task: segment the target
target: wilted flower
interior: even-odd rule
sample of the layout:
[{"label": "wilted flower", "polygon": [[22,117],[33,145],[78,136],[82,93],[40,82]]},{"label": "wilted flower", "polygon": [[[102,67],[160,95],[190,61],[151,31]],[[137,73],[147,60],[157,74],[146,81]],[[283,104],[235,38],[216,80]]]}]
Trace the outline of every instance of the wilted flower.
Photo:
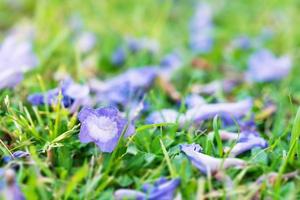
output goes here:
[{"label": "wilted flower", "polygon": [[156,111],[154,112],[149,115],[147,119],[147,122],[151,124],[166,123],[173,123],[180,122],[184,119],[184,115],[182,114],[181,114],[175,110],[171,109],[162,109],[164,110]]},{"label": "wilted flower", "polygon": [[174,179],[168,180],[165,178],[160,178],[160,179],[156,181],[153,185],[149,184],[144,184],[142,187],[142,192],[134,190],[128,189],[120,189],[115,192],[114,196],[116,200],[134,199],[141,200],[173,200],[174,198],[174,194],[176,189],[179,185],[180,183],[180,179]]},{"label": "wilted flower", "polygon": [[212,47],[213,43],[213,39],[212,35],[213,31],[212,16],[212,12],[211,7],[207,4],[199,4],[196,9],[195,15],[193,17],[190,23],[190,46],[193,51],[197,53],[206,53],[210,51]]},{"label": "wilted flower", "polygon": [[144,94],[149,88],[152,84],[157,75],[156,69],[149,67],[145,67],[143,68],[131,69],[126,72],[106,81],[102,82],[91,82],[91,86],[95,91],[97,95],[97,99],[102,103],[113,105],[120,105],[125,106],[131,102],[131,101],[139,99],[144,96]]},{"label": "wilted flower", "polygon": [[2,178],[3,179],[5,183],[3,185],[5,186],[0,187],[0,197],[1,197],[8,200],[24,200],[25,198],[17,183],[16,184],[15,176],[15,172],[11,169],[6,169],[8,170],[3,170],[5,171],[1,174],[0,172],[0,183]]},{"label": "wilted flower", "polygon": [[76,41],[76,46],[78,50],[82,53],[86,53],[90,51],[95,46],[96,40],[96,36],[91,32],[86,32],[88,31],[84,32],[83,32],[78,35]]},{"label": "wilted flower", "polygon": [[243,160],[234,158],[223,158],[225,159],[211,157],[211,156],[201,153],[202,149],[199,144],[181,144],[180,147],[181,151],[185,153],[194,166],[198,168],[202,173],[206,174],[211,173],[209,174],[214,174],[218,171],[223,168],[225,169],[231,167],[243,167],[247,164]]},{"label": "wilted flower", "polygon": [[177,70],[183,66],[182,60],[178,52],[174,52],[169,54],[168,54],[162,58],[161,62],[160,63],[160,67],[158,70],[159,75],[168,80],[170,79],[172,74]]},{"label": "wilted flower", "polygon": [[217,93],[220,92],[228,93],[231,92],[238,83],[240,81],[234,80],[227,79],[223,80],[219,80],[215,81],[202,85],[194,85],[192,88],[192,92],[195,93],[212,95]]},{"label": "wilted flower", "polygon": [[65,108],[69,108],[70,112],[75,112],[80,106],[85,105],[89,105],[90,101],[89,96],[89,87],[85,85],[82,85],[74,83],[72,79],[66,79],[61,83],[60,87],[50,90],[45,93],[37,93],[33,94],[28,97],[28,101],[33,105],[43,105],[45,104],[54,105],[58,103],[59,96],[60,92],[62,96],[61,103]]},{"label": "wilted flower", "polygon": [[123,47],[120,47],[116,49],[113,53],[111,57],[111,61],[113,65],[120,66],[124,64],[126,60],[127,56],[126,51]]},{"label": "wilted flower", "polygon": [[13,159],[16,159],[28,157],[30,154],[28,152],[24,152],[24,151],[19,150],[17,151],[13,153],[12,152],[12,156],[7,156],[3,157],[4,162],[8,163],[10,161]]},{"label": "wilted flower", "polygon": [[186,121],[201,122],[201,121],[215,117],[217,115],[224,119],[225,120],[230,120],[232,117],[239,118],[246,115],[252,108],[252,101],[251,99],[247,99],[242,101],[231,103],[222,103],[208,104],[204,104],[201,106],[192,108],[188,110],[187,111],[185,115]]},{"label": "wilted flower", "polygon": [[112,107],[105,107],[103,108],[94,109],[88,108],[83,108],[78,115],[78,118],[81,123],[81,127],[79,135],[79,138],[82,143],[86,143],[93,142],[99,147],[102,152],[112,152],[115,148],[123,132],[125,138],[130,136],[134,133],[135,129],[132,123],[128,121],[122,117],[117,109]]},{"label": "wilted flower", "polygon": [[147,38],[148,37],[139,38],[127,37],[126,40],[126,45],[128,49],[131,53],[135,53],[139,51],[147,51],[152,54],[154,54],[158,52],[159,50],[159,43],[155,39]]},{"label": "wilted flower", "polygon": [[252,120],[241,124],[241,132],[239,133],[228,132],[220,129],[219,133],[222,140],[232,141],[236,141],[236,142],[232,148],[227,147],[224,149],[227,153],[229,150],[229,155],[230,157],[234,157],[243,153],[250,150],[255,147],[261,148],[263,149],[267,147],[268,145],[267,141],[260,136],[256,129],[255,123]]},{"label": "wilted flower", "polygon": [[191,109],[189,108],[193,108],[201,106],[204,104],[206,104],[206,102],[204,98],[196,94],[192,94],[188,95],[185,99],[185,103],[187,107],[187,108]]},{"label": "wilted flower", "polygon": [[23,74],[36,66],[37,66],[38,61],[32,50],[32,45],[29,40],[25,40],[14,33],[13,35],[9,36],[4,40],[0,46],[0,72],[1,70],[0,79],[0,89],[13,87],[17,85],[23,78]]},{"label": "wilted flower", "polygon": [[249,58],[248,65],[248,70],[246,74],[247,78],[252,81],[257,82],[266,82],[270,81],[279,80],[283,78],[288,75],[290,70],[292,66],[292,62],[289,56],[285,56],[277,58],[268,50],[264,49],[263,49],[256,52]]}]

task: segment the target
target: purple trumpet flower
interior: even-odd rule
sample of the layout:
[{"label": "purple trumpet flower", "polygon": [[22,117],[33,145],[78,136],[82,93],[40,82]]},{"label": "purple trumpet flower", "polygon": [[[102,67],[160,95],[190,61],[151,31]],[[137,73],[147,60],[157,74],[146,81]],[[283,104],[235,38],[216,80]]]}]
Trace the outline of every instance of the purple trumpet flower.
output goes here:
[{"label": "purple trumpet flower", "polygon": [[82,85],[74,83],[72,79],[67,79],[63,81],[62,82],[60,86],[60,87],[50,90],[45,93],[36,93],[28,96],[28,100],[31,104],[36,106],[41,105],[48,104],[50,105],[57,104],[58,99],[60,92],[62,96],[61,103],[64,107],[69,109],[71,113],[72,112],[75,112],[81,106],[85,106],[89,105],[90,101],[89,94],[89,87],[85,85]]},{"label": "purple trumpet flower", "polygon": [[116,200],[134,199],[141,200],[173,200],[174,198],[174,194],[176,189],[179,185],[180,183],[180,179],[174,179],[168,180],[165,178],[160,178],[160,179],[156,181],[153,185],[149,184],[144,184],[142,188],[142,192],[134,190],[128,189],[120,189],[115,192],[114,196]]},{"label": "purple trumpet flower", "polygon": [[185,103],[188,109],[189,109],[202,106],[202,105],[206,104],[206,103],[205,99],[197,94],[192,94],[188,95],[185,99]]},{"label": "purple trumpet flower", "polygon": [[12,200],[24,200],[25,198],[17,183],[16,184],[15,176],[15,172],[11,169],[6,169],[3,174],[0,173],[0,179],[4,179],[5,181],[4,186],[0,187],[0,198],[3,199],[1,198]]},{"label": "purple trumpet flower", "polygon": [[28,157],[31,155],[27,152],[26,152],[19,150],[15,152],[11,155],[13,156],[7,156],[3,157],[3,161],[6,163],[10,162],[12,159],[16,159]]},{"label": "purple trumpet flower", "polygon": [[9,36],[4,40],[0,46],[0,68],[1,72],[0,77],[0,90],[4,88],[10,88],[15,86],[21,82],[23,78],[23,73],[28,71],[37,66],[38,62],[36,57],[33,52],[32,45],[30,41],[20,37],[16,34],[12,34],[14,35]]},{"label": "purple trumpet flower", "polygon": [[154,39],[146,38],[148,37],[139,38],[127,37],[126,40],[126,42],[128,49],[131,53],[135,53],[139,51],[147,51],[152,54],[154,54],[158,53],[160,46],[159,48],[159,43]]},{"label": "purple trumpet flower", "polygon": [[289,56],[284,56],[277,58],[268,50],[264,49],[263,49],[256,52],[251,56],[250,57],[248,63],[248,71],[246,72],[246,76],[250,81],[259,82],[266,82],[270,81],[279,80],[285,77],[289,74],[290,71],[292,66],[292,62]]},{"label": "purple trumpet flower", "polygon": [[167,123],[174,123],[178,122],[180,123],[183,119],[184,121],[184,116],[185,115],[181,114],[175,110],[171,109],[162,109],[164,110],[156,111],[154,112],[149,115],[146,121],[150,124]]},{"label": "purple trumpet flower", "polygon": [[78,118],[81,123],[81,127],[79,135],[79,138],[82,143],[86,143],[93,142],[99,147],[102,152],[112,152],[115,148],[123,132],[125,139],[135,133],[135,129],[133,124],[122,117],[121,117],[120,113],[117,108],[111,107],[105,107],[103,108],[94,109],[88,108],[83,108],[78,115]]},{"label": "purple trumpet flower", "polygon": [[268,144],[267,141],[260,136],[256,129],[255,124],[252,120],[248,122],[244,123],[241,124],[241,131],[239,134],[237,133],[228,132],[223,130],[220,130],[219,132],[222,140],[229,141],[237,141],[235,145],[231,148],[227,147],[224,149],[226,153],[227,152],[229,151],[229,156],[231,157],[235,157],[245,152],[250,150],[255,147],[262,148],[262,149],[267,148]]},{"label": "purple trumpet flower", "polygon": [[180,148],[182,152],[184,152],[193,165],[198,168],[201,172],[207,175],[208,173],[213,174],[214,174],[218,171],[223,168],[226,169],[231,167],[235,167],[240,168],[245,166],[246,162],[240,159],[232,158],[223,158],[225,159],[211,157],[211,156],[201,153],[202,149],[200,145],[196,144],[192,143],[194,144],[184,144],[180,145]]},{"label": "purple trumpet flower", "polygon": [[147,91],[154,81],[157,75],[156,69],[149,67],[143,67],[145,68],[131,69],[122,74],[104,82],[95,82],[91,83],[91,86],[95,91],[100,102],[111,105],[120,105],[124,106],[128,105],[132,101],[138,99],[144,96],[145,91]]},{"label": "purple trumpet flower", "polygon": [[82,53],[86,53],[92,50],[96,43],[96,36],[91,32],[86,32],[88,31],[80,33],[77,37],[76,44],[77,49]]},{"label": "purple trumpet flower", "polygon": [[113,65],[119,66],[123,65],[126,61],[127,56],[126,51],[123,47],[120,47],[116,49],[113,53],[111,57],[111,61]]},{"label": "purple trumpet flower", "polygon": [[169,54],[168,54],[164,57],[162,59],[160,63],[160,67],[158,70],[158,74],[164,78],[168,80],[169,80],[174,72],[183,66],[182,59],[179,54],[180,53],[174,52]]},{"label": "purple trumpet flower", "polygon": [[212,95],[218,92],[223,91],[224,93],[228,93],[231,92],[238,83],[238,81],[237,80],[233,80],[227,79],[229,80],[219,80],[215,81],[202,85],[195,85],[192,89],[193,92],[195,93]]},{"label": "purple trumpet flower", "polygon": [[211,7],[207,4],[199,4],[196,9],[195,15],[193,17],[190,23],[190,46],[192,50],[196,53],[206,53],[210,51],[211,51],[213,44],[213,40],[212,35],[213,31],[212,16],[212,12]]},{"label": "purple trumpet flower", "polygon": [[252,101],[251,99],[247,99],[245,100],[233,103],[223,103],[209,104],[205,104],[199,107],[192,108],[188,110],[187,111],[185,115],[185,120],[188,121],[192,121],[196,123],[212,118],[217,115],[218,115],[226,120],[230,120],[232,116],[233,117],[238,118],[245,116],[252,108]]}]

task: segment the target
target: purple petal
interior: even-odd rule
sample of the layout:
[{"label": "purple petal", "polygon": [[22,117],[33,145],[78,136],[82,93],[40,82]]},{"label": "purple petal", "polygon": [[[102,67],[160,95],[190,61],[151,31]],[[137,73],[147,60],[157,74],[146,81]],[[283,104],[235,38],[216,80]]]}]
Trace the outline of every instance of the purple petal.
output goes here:
[{"label": "purple petal", "polygon": [[135,190],[125,189],[121,189],[117,190],[114,194],[114,198],[117,200],[119,200],[134,199],[139,200],[146,200],[147,198],[146,199],[146,194],[143,193]]}]

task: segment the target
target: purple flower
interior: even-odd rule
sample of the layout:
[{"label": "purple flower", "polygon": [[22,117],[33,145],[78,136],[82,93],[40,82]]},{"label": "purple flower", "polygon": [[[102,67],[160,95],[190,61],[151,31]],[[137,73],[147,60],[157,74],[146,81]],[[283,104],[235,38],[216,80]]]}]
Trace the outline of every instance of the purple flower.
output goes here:
[{"label": "purple flower", "polygon": [[116,48],[118,49],[112,54],[111,61],[113,65],[120,66],[124,64],[126,60],[127,56],[125,49],[122,47],[118,47],[120,48]]},{"label": "purple flower", "polygon": [[192,94],[188,96],[185,99],[185,103],[187,107],[187,108],[191,109],[192,108],[198,107],[203,105],[207,103],[206,102],[203,97],[200,96],[196,94]]},{"label": "purple flower", "polygon": [[185,115],[185,120],[188,121],[200,122],[204,120],[212,118],[217,115],[224,118],[229,120],[233,117],[238,118],[245,116],[252,108],[252,101],[251,99],[247,99],[242,101],[231,103],[225,103],[207,104],[203,104],[203,105],[199,107],[195,107],[188,110],[187,111]]},{"label": "purple flower", "polygon": [[7,156],[3,157],[4,162],[7,163],[11,161],[13,159],[23,158],[28,157],[31,155],[27,152],[21,151],[19,150],[15,152],[11,155],[13,156]]},{"label": "purple flower", "polygon": [[83,32],[79,34],[77,38],[76,45],[77,49],[82,53],[86,53],[92,50],[95,45],[96,41],[96,36],[91,32]]},{"label": "purple flower", "polygon": [[248,63],[248,71],[246,72],[246,76],[250,81],[259,82],[266,82],[270,81],[279,80],[283,78],[288,75],[290,70],[292,66],[292,62],[290,58],[291,57],[285,56],[277,58],[268,50],[264,49],[263,49],[256,52],[251,56],[250,57]]},{"label": "purple flower", "polygon": [[239,36],[235,38],[231,41],[231,47],[235,49],[239,49],[246,50],[251,48],[253,42],[251,38],[245,35],[241,35],[243,36]]},{"label": "purple flower", "polygon": [[240,128],[241,126],[241,132],[239,133],[234,133],[221,130],[220,132],[219,132],[222,139],[223,140],[233,141],[233,140],[237,141],[232,148],[226,147],[224,150],[229,153],[230,158],[231,157],[235,157],[245,152],[250,150],[255,147],[262,148],[262,149],[267,148],[268,144],[266,140],[261,137],[257,131],[256,128],[254,121],[251,120],[245,123],[241,123]]},{"label": "purple flower", "polygon": [[20,83],[23,78],[23,73],[24,73],[35,67],[38,63],[37,59],[32,50],[32,45],[29,40],[25,40],[17,35],[13,34],[5,39],[0,47],[0,68],[1,72],[0,77],[0,89],[13,87]]},{"label": "purple flower", "polygon": [[2,185],[2,189],[0,186],[0,197],[4,197],[4,199],[15,200],[24,200],[25,198],[17,183],[16,184],[15,176],[15,172],[11,169],[6,169],[3,174],[0,173],[0,179],[3,178],[5,179],[4,188]]},{"label": "purple flower", "polygon": [[212,48],[213,42],[212,34],[213,32],[212,15],[212,11],[209,5],[207,4],[199,4],[196,9],[196,11],[190,23],[190,46],[193,51],[197,53],[205,53],[209,52]]},{"label": "purple flower", "polygon": [[80,106],[85,105],[89,105],[90,101],[89,96],[89,87],[85,85],[82,85],[74,83],[72,79],[66,79],[61,83],[60,87],[50,90],[45,93],[37,93],[33,94],[28,97],[28,101],[33,105],[41,105],[48,104],[50,105],[57,104],[59,94],[61,91],[62,97],[61,102],[64,107],[69,109],[71,112],[75,112]]},{"label": "purple flower", "polygon": [[102,152],[112,152],[115,148],[124,130],[125,131],[124,136],[126,138],[132,135],[135,131],[134,125],[130,123],[125,119],[121,117],[119,112],[116,108],[110,107],[103,108],[94,109],[88,108],[83,108],[78,115],[78,118],[81,123],[81,127],[79,135],[79,138],[82,143],[86,143],[93,142],[99,147]]},{"label": "purple flower", "polygon": [[192,143],[194,144],[184,144],[180,145],[180,148],[182,152],[184,152],[193,165],[199,169],[202,173],[206,174],[211,173],[209,174],[214,174],[219,170],[223,168],[225,169],[231,167],[243,167],[247,164],[243,160],[234,158],[223,158],[225,159],[211,157],[211,156],[201,153],[202,149],[200,145],[196,144]]},{"label": "purple flower", "polygon": [[268,143],[262,138],[258,136],[256,136],[252,134],[248,135],[243,135],[245,134],[241,133],[241,136],[237,143],[232,147],[234,148],[226,148],[225,151],[229,151],[229,155],[230,157],[234,157],[252,149],[252,148],[256,147],[264,149],[265,148],[268,146]]},{"label": "purple flower", "polygon": [[140,38],[127,37],[126,40],[126,42],[128,49],[131,53],[135,53],[139,51],[147,51],[152,54],[154,54],[158,52],[160,47],[159,48],[159,44],[156,40],[149,38],[146,37]]},{"label": "purple flower", "polygon": [[167,123],[174,123],[178,122],[181,123],[183,119],[184,121],[184,116],[185,115],[181,114],[175,110],[171,109],[162,109],[164,110],[156,111],[154,112],[149,115],[146,121],[150,124]]},{"label": "purple flower", "polygon": [[168,80],[169,80],[174,72],[183,66],[182,60],[179,54],[180,53],[174,52],[169,54],[168,54],[164,57],[162,59],[160,63],[160,67],[158,70],[158,74],[164,78],[165,78]]},{"label": "purple flower", "polygon": [[226,93],[228,93],[233,90],[236,85],[237,85],[239,81],[235,80],[225,79],[227,80],[219,80],[211,82],[207,84],[201,85],[194,85],[192,89],[193,92],[195,93],[212,95],[217,93],[218,92],[222,91]]},{"label": "purple flower", "polygon": [[157,75],[156,69],[149,67],[143,67],[145,68],[131,69],[120,75],[108,80],[104,82],[94,82],[92,86],[97,94],[97,98],[100,102],[112,105],[121,105],[125,106],[134,100],[139,99],[144,96],[145,91],[151,86]]},{"label": "purple flower", "polygon": [[114,196],[116,200],[134,199],[143,200],[173,200],[174,198],[174,194],[176,189],[179,185],[180,183],[180,179],[174,179],[168,180],[165,178],[160,178],[160,179],[156,181],[153,185],[151,184],[144,184],[142,188],[144,188],[142,192],[134,190],[128,189],[120,189],[115,192]]}]

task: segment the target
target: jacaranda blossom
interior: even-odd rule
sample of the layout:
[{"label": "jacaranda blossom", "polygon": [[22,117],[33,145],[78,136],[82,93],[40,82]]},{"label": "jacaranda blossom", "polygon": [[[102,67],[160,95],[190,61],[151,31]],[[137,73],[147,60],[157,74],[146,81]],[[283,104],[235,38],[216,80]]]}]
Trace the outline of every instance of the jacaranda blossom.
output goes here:
[{"label": "jacaranda blossom", "polygon": [[197,6],[196,9],[195,13],[190,23],[190,46],[192,50],[196,53],[206,53],[210,51],[211,51],[213,44],[213,33],[212,12],[211,7],[207,4],[202,3]]},{"label": "jacaranda blossom", "polygon": [[224,80],[217,80],[206,84],[200,85],[197,84],[192,87],[192,92],[201,94],[212,95],[217,93],[220,92],[228,93],[232,91],[234,88],[239,82],[240,81],[234,80],[226,79]]},{"label": "jacaranda blossom", "polygon": [[126,62],[127,54],[126,50],[122,47],[120,47],[116,49],[113,53],[111,57],[111,61],[113,65],[117,66],[121,66],[122,65]]},{"label": "jacaranda blossom", "polygon": [[89,105],[90,101],[89,94],[89,87],[85,85],[81,85],[73,82],[73,80],[68,78],[63,81],[59,87],[48,91],[45,93],[36,93],[29,96],[28,97],[28,101],[33,105],[43,105],[45,104],[54,105],[58,103],[59,94],[61,93],[62,96],[61,103],[64,107],[69,109],[71,112],[75,112],[80,106],[85,106]]},{"label": "jacaranda blossom", "polygon": [[10,162],[12,159],[17,159],[22,158],[29,157],[30,154],[28,152],[24,152],[24,151],[19,150],[17,151],[13,153],[12,152],[12,156],[5,156],[3,157],[3,161],[6,163]]},{"label": "jacaranda blossom", "polygon": [[38,62],[37,58],[33,52],[32,47],[31,41],[21,38],[17,35],[11,35],[4,39],[4,40],[0,46],[0,90],[4,88],[10,88],[15,86],[20,83],[23,78],[23,74],[28,71],[37,66]]},{"label": "jacaranda blossom", "polygon": [[154,54],[158,53],[160,47],[158,41],[157,41],[154,39],[145,37],[141,38],[128,37],[124,40],[126,40],[126,45],[128,49],[131,53],[135,53],[139,51],[146,51],[152,54]]},{"label": "jacaranda blossom", "polygon": [[75,44],[78,50],[82,53],[86,53],[92,50],[96,43],[96,37],[93,32],[84,31],[86,32],[82,32],[78,35],[76,40],[76,44]]},{"label": "jacaranda blossom", "polygon": [[223,119],[225,120],[229,120],[233,117],[234,118],[239,118],[244,116],[250,112],[252,108],[252,101],[251,99],[247,99],[242,101],[231,103],[220,103],[208,104],[204,104],[201,106],[188,109],[185,115],[185,120],[187,121],[200,122],[204,120],[210,119],[216,116],[217,115]]},{"label": "jacaranda blossom", "polygon": [[168,54],[162,58],[161,62],[160,63],[158,71],[159,76],[160,76],[168,80],[169,80],[174,72],[183,66],[182,58],[178,52],[173,52],[169,54]]},{"label": "jacaranda blossom", "polygon": [[264,149],[265,147],[266,149],[268,145],[267,141],[260,136],[256,129],[255,123],[251,120],[251,121],[244,123],[241,124],[241,132],[239,133],[234,133],[220,130],[222,131],[219,132],[222,139],[223,140],[232,141],[236,141],[236,142],[232,148],[226,147],[225,150],[226,152],[229,151],[229,155],[230,157],[234,157],[239,155],[256,147]]},{"label": "jacaranda blossom", "polygon": [[107,105],[120,105],[125,106],[129,104],[130,102],[138,100],[142,98],[144,94],[150,87],[155,79],[157,75],[156,69],[151,67],[145,67],[141,68],[131,69],[113,78],[103,82],[94,82],[91,86],[96,93],[97,94],[97,98],[99,102]]},{"label": "jacaranda blossom", "polygon": [[79,138],[82,143],[86,143],[93,142],[99,147],[102,152],[112,152],[115,148],[124,131],[124,137],[126,138],[132,135],[135,131],[134,125],[130,122],[121,116],[120,112],[116,108],[112,107],[105,107],[103,108],[94,109],[90,108],[83,108],[78,115],[78,118],[81,123],[81,127],[79,135]]},{"label": "jacaranda blossom", "polygon": [[258,82],[266,82],[270,81],[279,80],[287,76],[288,75],[290,71],[292,66],[292,62],[289,56],[283,56],[278,58],[273,55],[273,53],[266,49],[263,49],[256,52],[252,55],[250,57],[248,61],[248,70],[246,74],[247,79],[251,81]]},{"label": "jacaranda blossom", "polygon": [[[15,200],[24,200],[25,198],[16,181],[15,172],[11,169],[7,169],[2,171],[4,172],[2,174],[0,171],[0,199]],[[2,184],[5,186],[1,186],[1,185],[2,179],[4,183]]]},{"label": "jacaranda blossom", "polygon": [[181,114],[175,110],[171,109],[161,109],[163,110],[156,111],[151,113],[148,117],[146,121],[150,124],[167,123],[174,123],[178,122],[180,123],[183,119],[184,121],[184,116],[185,115]]},{"label": "jacaranda blossom", "polygon": [[206,103],[205,99],[197,94],[192,94],[188,95],[185,99],[185,103],[188,109],[189,109],[202,106],[203,104],[207,104]]},{"label": "jacaranda blossom", "polygon": [[134,199],[141,200],[173,200],[174,198],[175,191],[179,185],[180,183],[180,179],[173,179],[169,180],[165,178],[160,178],[160,179],[156,181],[153,185],[151,184],[144,184],[142,187],[142,191],[133,190],[129,189],[120,189],[115,192],[114,196],[116,200]]},{"label": "jacaranda blossom", "polygon": [[182,152],[184,152],[193,165],[199,169],[202,173],[206,174],[211,173],[209,174],[213,174],[215,173],[223,168],[224,169],[231,167],[235,167],[240,168],[245,166],[246,162],[240,159],[232,158],[227,158],[221,159],[223,158],[217,158],[201,153],[202,149],[200,145],[196,144],[192,143],[194,144],[184,144],[180,145],[180,148]]}]

